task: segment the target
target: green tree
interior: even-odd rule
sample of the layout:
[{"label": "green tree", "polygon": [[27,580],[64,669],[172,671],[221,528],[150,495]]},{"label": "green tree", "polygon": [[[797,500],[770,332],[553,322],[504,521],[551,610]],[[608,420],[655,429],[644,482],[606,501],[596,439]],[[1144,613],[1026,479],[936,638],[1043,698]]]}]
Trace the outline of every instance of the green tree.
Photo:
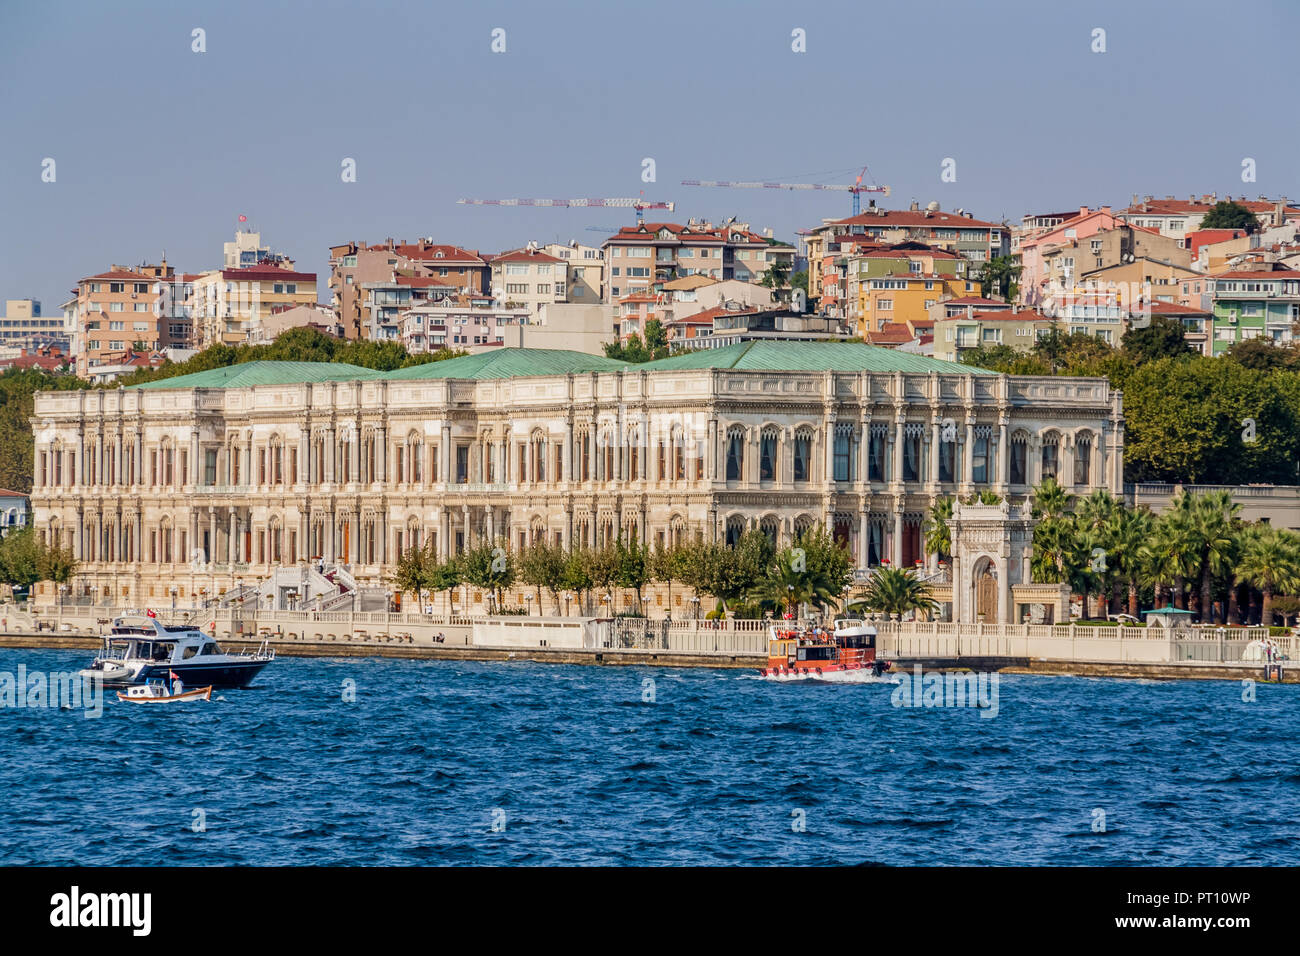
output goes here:
[{"label": "green tree", "polygon": [[632,590],[636,596],[636,606],[639,613],[644,613],[641,603],[641,593],[650,577],[649,569],[648,552],[645,546],[640,544],[634,539],[628,543],[621,534],[614,546],[616,567],[614,582],[619,588]]},{"label": "green tree", "polygon": [[1234,201],[1224,200],[1218,202],[1203,216],[1199,229],[1241,229],[1246,235],[1251,235],[1259,231],[1260,225],[1255,215],[1246,207]]},{"label": "green tree", "polygon": [[424,607],[423,592],[431,587],[431,572],[438,562],[430,540],[421,548],[409,548],[398,556],[389,581],[399,594],[415,594],[417,602],[417,608],[421,613]]},{"label": "green tree", "polygon": [[954,499],[950,496],[937,500],[931,507],[925,521],[925,543],[927,551],[944,559],[950,559],[952,549],[949,523],[953,516]]},{"label": "green tree", "polygon": [[444,562],[434,561],[429,573],[427,584],[429,591],[433,594],[445,591],[449,592],[464,583],[463,571],[457,558],[453,556]]},{"label": "green tree", "polygon": [[543,613],[543,589],[549,590],[556,607],[556,613],[559,614],[559,596],[558,592],[562,589],[567,556],[563,548],[539,540],[520,553],[518,570],[519,580],[535,589],[539,614]]},{"label": "green tree", "polygon": [[1123,336],[1121,350],[1138,363],[1157,361],[1163,358],[1174,358],[1194,354],[1185,337],[1185,331],[1180,321],[1164,316],[1152,316],[1146,327],[1130,328]]},{"label": "green tree", "polygon": [[867,582],[864,595],[860,602],[867,610],[900,618],[909,612],[932,614],[937,607],[937,603],[932,596],[931,588],[911,569],[881,567],[873,570]]},{"label": "green tree", "polygon": [[625,340],[604,344],[602,348],[606,357],[638,364],[666,357],[671,353],[667,341],[667,333],[659,319],[648,319],[645,324],[645,340],[637,333],[630,333]]},{"label": "green tree", "polygon": [[585,548],[580,547],[571,549],[565,554],[563,566],[559,582],[561,589],[574,591],[578,595],[581,605],[585,608],[589,608],[589,598],[593,583],[588,567],[588,560],[585,553]]},{"label": "green tree", "polygon": [[1223,360],[1235,362],[1249,369],[1259,372],[1269,372],[1277,370],[1295,370],[1300,367],[1300,351],[1295,344],[1278,345],[1262,336],[1238,341],[1229,347],[1221,356]]},{"label": "green tree", "polygon": [[16,587],[27,589],[42,579],[40,571],[41,549],[33,527],[29,526],[11,532],[0,538],[0,581]]},{"label": "green tree", "polygon": [[501,606],[504,592],[514,582],[517,572],[515,561],[504,540],[499,539],[496,543],[485,543],[465,551],[459,558],[459,564],[464,581],[473,586],[487,591],[490,597],[489,613],[494,613]]},{"label": "green tree", "polygon": [[1238,574],[1262,593],[1261,624],[1271,626],[1273,622],[1272,601],[1275,594],[1300,590],[1300,538],[1292,532],[1263,525],[1247,544],[1242,555]]},{"label": "green tree", "polygon": [[797,289],[802,290],[806,300],[809,294],[808,277],[808,270],[800,270],[793,273],[790,277],[789,284],[792,290]]},{"label": "green tree", "polygon": [[1201,623],[1209,623],[1213,617],[1212,589],[1214,580],[1229,573],[1237,558],[1238,518],[1240,506],[1233,501],[1231,493],[1226,491],[1212,491],[1196,497],[1191,510],[1191,527],[1200,566],[1199,612]]},{"label": "green tree", "polygon": [[996,256],[986,261],[979,274],[979,280],[981,284],[981,295],[987,298],[996,295],[1006,301],[1012,301],[1018,294],[1017,282],[1022,270],[1013,257],[1009,256]]}]

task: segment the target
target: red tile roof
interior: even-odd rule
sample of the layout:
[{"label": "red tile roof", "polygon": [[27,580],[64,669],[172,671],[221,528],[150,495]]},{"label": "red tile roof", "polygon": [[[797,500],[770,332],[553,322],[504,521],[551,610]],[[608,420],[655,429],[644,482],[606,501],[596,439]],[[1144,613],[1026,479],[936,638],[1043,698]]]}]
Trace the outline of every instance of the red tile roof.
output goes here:
[{"label": "red tile roof", "polygon": [[716,317],[725,316],[736,316],[757,314],[759,310],[755,308],[750,308],[738,310],[729,310],[722,306],[718,306],[689,316],[674,319],[672,324],[688,323],[693,324],[711,324]]},{"label": "red tile roof", "polygon": [[940,211],[930,212],[923,210],[878,210],[845,219],[832,221],[831,225],[871,225],[912,227],[919,226],[927,226],[951,228],[982,228],[1005,229],[1004,225]]},{"label": "red tile roof", "polygon": [[446,244],[396,244],[392,251],[403,257],[415,260],[426,261],[466,263],[473,265],[485,265],[484,259],[476,251]]},{"label": "red tile roof", "polygon": [[304,273],[268,266],[261,265],[239,269],[222,269],[222,279],[241,280],[272,280],[276,279],[309,282],[316,282],[316,273]]},{"label": "red tile roof", "polygon": [[863,253],[864,257],[875,258],[889,258],[932,257],[938,259],[947,259],[954,260],[962,258],[956,254],[946,250],[929,248],[923,249],[884,248]]},{"label": "red tile roof", "polygon": [[1161,301],[1156,301],[1145,303],[1137,308],[1146,309],[1155,314],[1174,315],[1211,315],[1212,313],[1197,309]]},{"label": "red tile roof", "polygon": [[563,263],[567,261],[536,250],[520,249],[502,253],[491,258],[491,263],[504,262],[518,262]]},{"label": "red tile roof", "polygon": [[983,305],[1000,307],[1004,307],[1009,310],[1012,308],[1012,304],[977,296],[966,296],[947,300],[943,300],[940,304],[945,305]]},{"label": "red tile roof", "polygon": [[912,341],[916,336],[907,326],[901,323],[886,323],[879,331],[867,333],[867,344],[901,344]]},{"label": "red tile roof", "polygon": [[1123,212],[1154,215],[1181,215],[1207,212],[1220,201],[1230,201],[1242,206],[1254,213],[1270,212],[1275,207],[1273,202],[1256,200],[1232,199],[1226,196],[1221,200],[1200,199],[1196,200],[1164,199],[1153,199],[1130,206]]},{"label": "red tile roof", "polygon": [[410,276],[398,275],[395,279],[396,283],[401,286],[409,286],[415,288],[424,288],[434,286],[453,288],[457,287],[456,283],[442,280],[435,277],[427,276]]},{"label": "red tile roof", "polygon": [[[1052,322],[1056,320],[1032,309],[1021,309],[1017,311],[976,311],[969,317],[981,321],[1037,321]],[[951,317],[955,319],[965,318],[961,315]]]},{"label": "red tile roof", "polygon": [[152,281],[163,278],[135,272],[120,270],[113,270],[108,272],[87,277],[80,280],[82,282],[98,280]]},{"label": "red tile roof", "polygon": [[1287,269],[1273,271],[1261,270],[1243,271],[1235,272],[1231,271],[1205,276],[1208,279],[1285,279],[1289,280],[1300,279],[1300,271]]}]

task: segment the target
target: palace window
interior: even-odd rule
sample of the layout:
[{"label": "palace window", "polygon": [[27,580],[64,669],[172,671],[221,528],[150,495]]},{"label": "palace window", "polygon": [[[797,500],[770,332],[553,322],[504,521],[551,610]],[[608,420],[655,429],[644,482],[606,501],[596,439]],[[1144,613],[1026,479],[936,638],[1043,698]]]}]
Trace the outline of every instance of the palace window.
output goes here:
[{"label": "palace window", "polygon": [[1009,480],[1012,485],[1026,485],[1027,443],[1021,438],[1012,441],[1009,451]]},{"label": "palace window", "polygon": [[763,432],[760,439],[760,450],[759,475],[760,481],[774,481],[776,477],[777,457],[777,437],[775,431],[769,430]]},{"label": "palace window", "polygon": [[873,429],[869,439],[868,459],[869,475],[869,480],[875,482],[882,482],[886,480],[886,459],[885,455],[886,443],[886,437],[883,430]]},{"label": "palace window", "polygon": [[1082,437],[1076,443],[1076,450],[1074,458],[1074,484],[1087,486],[1091,483],[1092,438],[1088,437]]},{"label": "palace window", "polygon": [[740,429],[728,432],[726,463],[726,481],[741,481],[743,476],[744,456],[744,432]]},{"label": "palace window", "polygon": [[990,441],[988,435],[977,434],[974,441],[972,457],[972,470],[971,481],[978,484],[984,484],[988,482],[988,462]]},{"label": "palace window", "polygon": [[795,435],[793,451],[793,481],[798,482],[806,482],[810,480],[811,472],[810,466],[811,458],[811,434],[805,431],[801,431]]},{"label": "palace window", "polygon": [[1042,478],[1058,477],[1059,451],[1057,440],[1054,436],[1045,440],[1041,453]]}]

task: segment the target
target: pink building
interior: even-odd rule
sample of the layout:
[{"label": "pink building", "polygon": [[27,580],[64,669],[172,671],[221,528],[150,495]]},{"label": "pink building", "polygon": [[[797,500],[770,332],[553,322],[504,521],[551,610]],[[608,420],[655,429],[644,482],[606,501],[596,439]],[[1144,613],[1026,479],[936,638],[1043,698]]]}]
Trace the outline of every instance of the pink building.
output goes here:
[{"label": "pink building", "polygon": [[1086,206],[1081,206],[1077,215],[1059,224],[1056,228],[1021,243],[1020,248],[1022,269],[1019,282],[1021,300],[1028,305],[1034,306],[1040,303],[1045,295],[1048,278],[1043,257],[1044,253],[1103,231],[1110,230],[1124,224],[1124,219],[1113,214],[1110,206],[1104,206],[1096,210],[1091,210]]}]

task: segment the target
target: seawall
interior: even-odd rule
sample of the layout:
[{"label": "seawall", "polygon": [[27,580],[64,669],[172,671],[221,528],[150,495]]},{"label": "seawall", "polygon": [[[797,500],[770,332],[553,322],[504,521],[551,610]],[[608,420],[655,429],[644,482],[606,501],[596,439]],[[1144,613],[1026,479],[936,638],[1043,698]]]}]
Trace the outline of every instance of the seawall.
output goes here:
[{"label": "seawall", "polygon": [[[376,657],[392,659],[529,662],[598,666],[632,666],[755,669],[765,666],[765,654],[722,651],[676,651],[641,649],[458,646],[352,641],[316,642],[272,639],[269,643],[282,657]],[[1009,657],[895,657],[895,671],[909,671],[919,664],[924,671],[972,670],[1016,674],[1167,680],[1194,679],[1271,681],[1262,662],[1221,663],[1194,661],[1171,663],[1072,661],[1051,661]],[[98,650],[102,643],[91,635],[48,633],[0,633],[0,646],[9,648]],[[1300,668],[1293,662],[1284,662],[1281,683],[1300,683]]]}]

